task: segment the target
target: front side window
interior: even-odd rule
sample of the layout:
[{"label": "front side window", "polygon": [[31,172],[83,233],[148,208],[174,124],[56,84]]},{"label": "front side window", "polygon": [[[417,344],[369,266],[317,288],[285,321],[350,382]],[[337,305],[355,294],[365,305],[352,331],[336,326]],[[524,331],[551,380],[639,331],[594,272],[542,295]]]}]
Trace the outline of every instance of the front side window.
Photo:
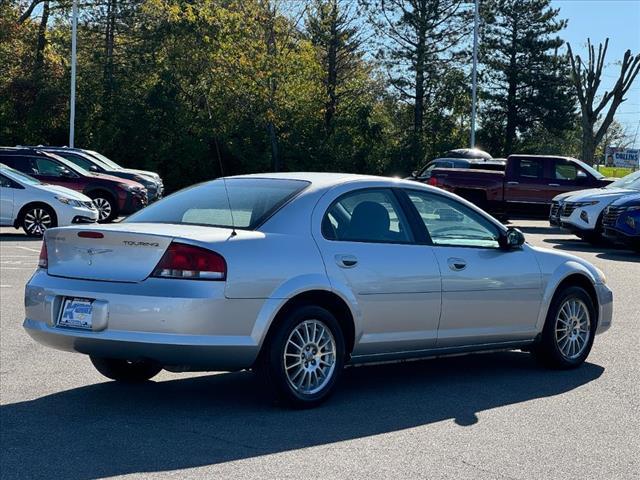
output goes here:
[{"label": "front side window", "polygon": [[38,157],[34,158],[38,174],[44,176],[61,177],[66,169],[61,165],[47,158]]},{"label": "front side window", "polygon": [[416,208],[431,238],[433,244],[437,246],[448,246],[494,248],[499,248],[500,231],[494,224],[476,212],[455,200],[426,192],[408,191],[407,193],[411,201]]},{"label": "front side window", "polygon": [[407,222],[397,201],[392,191],[385,189],[365,189],[346,194],[333,203],[326,213],[322,225],[322,232],[324,237],[330,240],[381,243],[408,243],[412,241]]},{"label": "front side window", "polygon": [[566,162],[554,162],[554,178],[558,180],[562,180],[573,181],[580,178],[586,178],[587,176],[585,172],[574,164]]},{"label": "front side window", "polygon": [[184,189],[143,209],[127,218],[127,222],[186,224],[231,228],[254,229],[275,212],[292,197],[308,186],[309,182],[298,180],[259,178],[232,178],[226,180],[226,185],[220,180],[212,181]]}]

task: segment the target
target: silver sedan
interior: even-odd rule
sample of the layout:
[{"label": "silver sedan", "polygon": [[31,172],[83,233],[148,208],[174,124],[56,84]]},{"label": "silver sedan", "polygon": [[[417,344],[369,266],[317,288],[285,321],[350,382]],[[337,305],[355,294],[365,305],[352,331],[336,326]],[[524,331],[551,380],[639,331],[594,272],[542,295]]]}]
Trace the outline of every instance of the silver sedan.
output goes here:
[{"label": "silver sedan", "polygon": [[342,174],[289,173],[241,176],[211,181],[185,189],[140,211],[119,224],[57,228],[46,231],[39,267],[26,287],[24,328],[35,340],[50,347],[87,354],[97,369],[108,378],[128,382],[148,380],[161,371],[257,370],[269,390],[291,406],[308,407],[327,399],[345,365],[501,349],[528,350],[551,368],[574,368],[585,362],[596,335],[608,329],[612,320],[612,293],[601,270],[576,257],[527,245],[521,231],[506,227],[465,200],[444,191],[410,181]]}]

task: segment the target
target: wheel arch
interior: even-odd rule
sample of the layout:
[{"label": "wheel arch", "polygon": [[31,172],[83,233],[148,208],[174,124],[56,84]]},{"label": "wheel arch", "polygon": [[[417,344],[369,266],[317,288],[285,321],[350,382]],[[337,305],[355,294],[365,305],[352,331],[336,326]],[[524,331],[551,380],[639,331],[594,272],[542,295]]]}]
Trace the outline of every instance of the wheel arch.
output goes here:
[{"label": "wheel arch", "polygon": [[311,289],[299,293],[289,298],[279,306],[269,325],[260,347],[259,359],[268,344],[272,336],[288,313],[301,306],[310,305],[318,306],[326,309],[333,314],[341,327],[345,338],[345,345],[347,349],[347,359],[354,349],[356,332],[354,315],[347,302],[339,295],[331,290],[319,289]]},{"label": "wheel arch", "polygon": [[53,218],[55,223],[54,228],[58,223],[58,215],[55,208],[49,204],[45,202],[41,201],[31,201],[22,206],[17,215],[14,221],[14,227],[16,228],[21,227],[24,216],[29,209],[35,207],[45,207],[53,212]]},{"label": "wheel arch", "polygon": [[547,317],[549,309],[554,300],[560,292],[569,287],[575,286],[583,288],[592,300],[596,317],[596,326],[599,321],[599,301],[592,277],[587,271],[577,271],[574,269],[565,273],[562,277],[557,279],[553,284],[548,286],[543,299],[544,307],[541,311],[540,317],[538,321],[538,330],[541,332]]}]

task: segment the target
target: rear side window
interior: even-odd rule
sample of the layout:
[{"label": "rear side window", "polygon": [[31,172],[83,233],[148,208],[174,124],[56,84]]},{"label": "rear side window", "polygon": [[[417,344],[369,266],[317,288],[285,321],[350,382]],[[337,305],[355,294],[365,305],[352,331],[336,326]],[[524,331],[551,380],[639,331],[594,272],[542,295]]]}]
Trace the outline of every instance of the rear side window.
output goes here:
[{"label": "rear side window", "polygon": [[322,232],[324,237],[331,240],[378,243],[409,243],[411,239],[408,224],[392,191],[384,189],[366,189],[345,194],[333,203],[326,213],[322,225]]},{"label": "rear side window", "polygon": [[226,191],[223,181],[217,180],[187,188],[149,206],[126,219],[126,222],[184,224],[225,227],[233,227],[244,229],[254,229],[274,213],[289,200],[308,186],[309,182],[299,180],[256,178],[233,178],[226,181]]},{"label": "rear side window", "polygon": [[0,157],[0,161],[9,167],[13,168],[18,171],[30,174],[37,173],[33,170],[31,166],[31,162],[28,157],[24,157],[15,155],[8,155]]},{"label": "rear side window", "polygon": [[518,177],[527,178],[531,178],[535,179],[543,177],[543,162],[538,160],[530,159],[519,159],[516,168],[516,173]]}]

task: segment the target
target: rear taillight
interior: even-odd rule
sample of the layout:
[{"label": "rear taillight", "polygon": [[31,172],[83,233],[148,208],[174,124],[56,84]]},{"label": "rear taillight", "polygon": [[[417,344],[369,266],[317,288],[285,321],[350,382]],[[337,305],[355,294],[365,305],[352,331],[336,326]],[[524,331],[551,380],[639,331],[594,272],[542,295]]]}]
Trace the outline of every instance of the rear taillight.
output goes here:
[{"label": "rear taillight", "polygon": [[41,268],[47,269],[48,267],[48,258],[46,242],[43,240],[39,257],[38,266]]},{"label": "rear taillight", "polygon": [[438,180],[435,176],[431,176],[428,181],[427,183],[432,186],[438,186]]},{"label": "rear taillight", "polygon": [[214,252],[203,248],[185,244],[173,242],[171,243],[158,264],[152,273],[152,277],[209,280],[225,280],[226,276],[226,262],[222,256]]}]

